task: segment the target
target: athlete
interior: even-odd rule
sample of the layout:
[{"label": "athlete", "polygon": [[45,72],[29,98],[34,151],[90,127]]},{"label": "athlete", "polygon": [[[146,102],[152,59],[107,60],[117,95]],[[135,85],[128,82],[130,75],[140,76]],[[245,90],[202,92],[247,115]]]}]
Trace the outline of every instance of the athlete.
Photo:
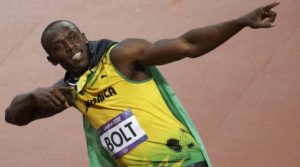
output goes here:
[{"label": "athlete", "polygon": [[42,35],[41,42],[43,47],[48,54],[47,59],[54,65],[61,65],[66,71],[65,77],[57,82],[53,86],[38,88],[27,93],[17,95],[6,110],[5,118],[8,123],[19,125],[26,125],[35,120],[52,116],[72,106],[78,109],[84,116],[86,134],[89,146],[90,166],[193,166],[206,167],[211,165],[203,144],[194,126],[176,97],[163,78],[154,66],[166,64],[185,58],[196,58],[214,49],[229,39],[245,27],[258,28],[269,28],[274,26],[276,14],[272,9],[280,3],[276,2],[259,8],[239,18],[214,25],[191,30],[174,39],[164,39],[151,43],[143,39],[126,39],[120,42],[116,42],[108,40],[89,41],[74,23],[64,20],[60,20],[53,22],[47,26]]}]

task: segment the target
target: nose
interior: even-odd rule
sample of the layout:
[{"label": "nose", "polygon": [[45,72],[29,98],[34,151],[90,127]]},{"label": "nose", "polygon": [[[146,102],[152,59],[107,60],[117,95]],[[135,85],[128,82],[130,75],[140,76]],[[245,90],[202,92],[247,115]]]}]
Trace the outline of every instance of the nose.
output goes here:
[{"label": "nose", "polygon": [[74,45],[70,42],[67,40],[65,41],[66,47],[66,51],[68,52],[72,52],[74,47]]}]

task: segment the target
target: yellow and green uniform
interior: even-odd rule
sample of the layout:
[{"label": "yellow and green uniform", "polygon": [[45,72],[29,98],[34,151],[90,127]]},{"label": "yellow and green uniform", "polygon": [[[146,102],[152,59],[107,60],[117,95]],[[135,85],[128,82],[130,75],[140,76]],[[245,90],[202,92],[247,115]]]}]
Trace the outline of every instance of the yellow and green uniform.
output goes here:
[{"label": "yellow and green uniform", "polygon": [[[110,51],[113,47],[112,46],[101,59],[98,64],[81,76],[76,86],[78,91],[74,92],[75,102],[75,106],[84,114],[84,120],[85,130],[91,167],[101,166],[105,167],[118,165],[121,166],[186,166],[198,162],[205,161],[211,166],[203,144],[194,126],[173,92],[168,86],[155,67],[148,67],[152,77],[144,81],[132,81],[123,76],[113,65],[110,60]],[[122,123],[127,121],[131,121],[135,122],[132,126],[127,123],[125,127]],[[118,152],[114,152],[118,146],[123,148]],[[127,140],[130,146],[122,147]],[[131,140],[135,143],[130,144]],[[134,137],[139,136],[139,138]]]}]

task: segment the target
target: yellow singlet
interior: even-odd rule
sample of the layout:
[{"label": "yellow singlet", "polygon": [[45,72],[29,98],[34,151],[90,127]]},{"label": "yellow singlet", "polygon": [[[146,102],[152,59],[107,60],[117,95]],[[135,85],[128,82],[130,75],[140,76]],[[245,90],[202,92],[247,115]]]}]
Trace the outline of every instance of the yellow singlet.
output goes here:
[{"label": "yellow singlet", "polygon": [[103,57],[97,66],[82,75],[77,86],[77,90],[75,98],[75,105],[89,121],[92,126],[98,130],[100,139],[103,146],[116,160],[119,166],[186,166],[196,162],[205,161],[197,143],[184,125],[174,117],[165,103],[153,79],[149,79],[144,81],[131,81],[121,74],[113,65],[110,59],[110,52],[114,45]]}]

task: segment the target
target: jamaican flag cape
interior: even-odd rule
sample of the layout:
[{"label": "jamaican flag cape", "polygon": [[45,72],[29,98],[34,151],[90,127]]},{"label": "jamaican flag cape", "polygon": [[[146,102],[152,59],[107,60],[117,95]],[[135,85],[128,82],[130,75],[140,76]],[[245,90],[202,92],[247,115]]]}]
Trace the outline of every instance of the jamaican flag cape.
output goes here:
[{"label": "jamaican flag cape", "polygon": [[[192,121],[184,108],[175,94],[157,68],[153,66],[149,67],[151,75],[155,82],[165,102],[174,116],[186,126],[189,130],[199,145],[205,159],[209,167],[211,167],[210,161],[204,145]],[[118,166],[114,159],[101,145],[98,136],[97,130],[93,128],[84,116],[83,120],[85,136],[86,136],[88,155],[89,157],[90,167],[113,167]],[[90,68],[94,67],[100,61],[102,57],[109,48],[117,43],[109,40],[101,40],[99,41],[89,41],[88,45],[90,52],[91,57]],[[76,78],[66,73],[65,78],[65,82],[68,84],[73,83],[77,83]]]}]

